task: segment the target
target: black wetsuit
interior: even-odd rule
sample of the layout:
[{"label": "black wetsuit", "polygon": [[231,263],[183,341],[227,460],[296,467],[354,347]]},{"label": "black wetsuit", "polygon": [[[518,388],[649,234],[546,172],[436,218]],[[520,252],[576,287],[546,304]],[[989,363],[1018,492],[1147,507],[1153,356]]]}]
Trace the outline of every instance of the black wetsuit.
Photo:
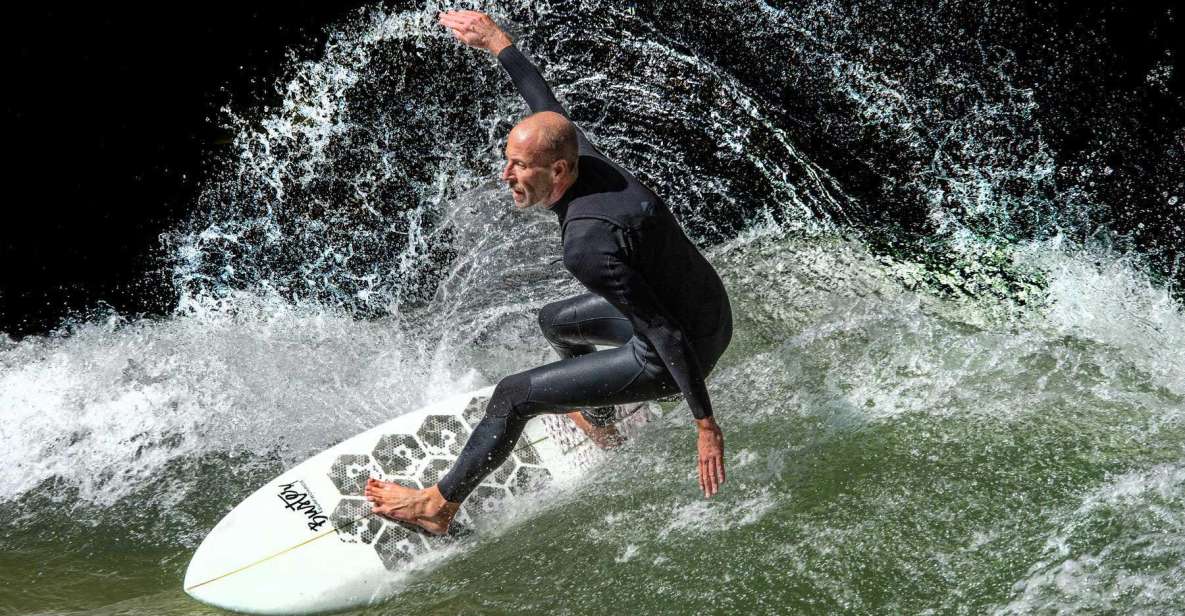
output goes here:
[{"label": "black wetsuit", "polygon": [[[528,419],[537,414],[642,401],[681,392],[696,419],[713,415],[704,379],[731,341],[732,317],[727,295],[718,274],[688,239],[661,199],[623,168],[608,159],[579,131],[578,179],[551,208],[558,216],[564,248],[564,266],[591,292],[544,306],[538,317],[545,336],[563,360],[506,377],[497,386],[483,417],[452,468],[438,483],[443,497],[458,503],[509,456]],[[568,116],[534,65],[513,45],[500,52],[498,59],[533,112],[552,111]],[[617,347],[596,351],[595,344]]]}]

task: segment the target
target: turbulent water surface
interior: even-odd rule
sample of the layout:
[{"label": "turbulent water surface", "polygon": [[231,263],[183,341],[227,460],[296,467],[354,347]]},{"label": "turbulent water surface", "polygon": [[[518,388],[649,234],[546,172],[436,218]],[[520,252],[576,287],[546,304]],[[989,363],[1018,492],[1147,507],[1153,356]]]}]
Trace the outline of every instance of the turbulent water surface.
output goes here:
[{"label": "turbulent water surface", "polygon": [[[1044,144],[1033,92],[1013,82],[1010,53],[984,43],[974,55],[944,13],[898,13],[901,26],[922,24],[960,53],[913,54],[907,37],[884,31],[852,4],[820,2],[784,9],[764,3],[719,0],[706,8],[738,49],[763,50],[766,64],[740,76],[736,58],[696,43],[701,22],[624,3],[484,4],[517,35],[595,142],[658,189],[716,265],[732,294],[737,335],[709,383],[727,439],[728,484],[712,501],[697,495],[690,416],[681,404],[580,486],[509,506],[468,550],[417,569],[393,599],[364,613],[1083,613],[1185,614],[1185,314],[1147,264],[1165,253],[1121,251],[1095,225],[1111,207],[1091,193],[1092,178],[1112,172],[1101,163],[1060,161]],[[539,306],[580,291],[558,262],[558,231],[550,213],[513,211],[496,179],[504,136],[523,106],[492,59],[459,46],[434,25],[432,7],[408,12],[368,10],[337,26],[324,50],[277,79],[284,103],[273,109],[227,108],[237,150],[208,181],[189,221],[165,237],[180,301],[175,314],[157,319],[91,317],[54,336],[0,341],[0,613],[211,614],[179,588],[187,559],[213,523],[270,475],[383,419],[553,359],[534,322]],[[799,144],[803,123],[826,127],[886,183],[873,201]],[[781,87],[820,101],[807,118],[768,93]],[[922,238],[906,251],[883,239],[896,231]],[[1181,186],[1166,186],[1167,208],[1180,207]]]}]

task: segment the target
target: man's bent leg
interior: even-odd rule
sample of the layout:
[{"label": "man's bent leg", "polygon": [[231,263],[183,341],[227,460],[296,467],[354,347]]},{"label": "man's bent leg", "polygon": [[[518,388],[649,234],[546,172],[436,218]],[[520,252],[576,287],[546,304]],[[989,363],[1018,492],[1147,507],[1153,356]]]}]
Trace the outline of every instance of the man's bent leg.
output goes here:
[{"label": "man's bent leg", "polygon": [[[596,352],[596,345],[611,346],[620,346],[627,343],[634,335],[634,330],[628,319],[605,299],[593,294],[585,294],[546,304],[539,312],[539,323],[542,333],[561,358],[570,358]],[[576,410],[568,413],[569,418],[600,446],[610,447],[620,443],[612,423],[615,417],[616,407],[608,406]]]},{"label": "man's bent leg", "polygon": [[372,503],[372,511],[390,518],[416,525],[437,535],[446,532],[461,503],[476,486],[491,472],[503,463],[512,451],[529,417],[514,413],[515,406],[525,403],[530,384],[529,371],[509,376],[500,381],[486,407],[486,414],[474,429],[450,471],[435,485],[426,489],[409,488],[396,483],[369,479],[364,494]]},{"label": "man's bent leg", "polygon": [[643,401],[678,391],[665,369],[641,364],[631,344],[619,348],[606,350],[556,362],[508,377],[500,382],[487,406],[486,415],[474,430],[454,466],[439,482],[441,492],[449,501],[459,502],[508,457],[529,419],[540,412],[561,413],[576,407],[591,407]]},{"label": "man's bent leg", "polygon": [[538,318],[541,332],[561,358],[570,358],[588,354],[596,351],[596,345],[620,347],[631,339],[635,333],[628,319],[605,299],[589,293],[546,304],[539,312]]},{"label": "man's bent leg", "polygon": [[530,416],[527,412],[531,382],[530,371],[510,375],[500,381],[487,405],[484,417],[475,427],[453,466],[440,480],[437,485],[441,493],[449,502],[461,503],[485,477],[503,463],[513,450]]},{"label": "man's bent leg", "polygon": [[634,348],[636,341],[625,346],[567,359],[507,377],[499,383],[487,406],[485,416],[474,429],[451,470],[432,488],[418,490],[384,482],[372,482],[367,489],[367,497],[372,501],[376,513],[421,526],[432,532],[444,532],[460,504],[481,481],[505,461],[514,448],[527,422],[532,416],[544,412],[565,412],[574,407],[592,407],[643,401],[676,392],[677,388],[663,368],[641,363]]}]

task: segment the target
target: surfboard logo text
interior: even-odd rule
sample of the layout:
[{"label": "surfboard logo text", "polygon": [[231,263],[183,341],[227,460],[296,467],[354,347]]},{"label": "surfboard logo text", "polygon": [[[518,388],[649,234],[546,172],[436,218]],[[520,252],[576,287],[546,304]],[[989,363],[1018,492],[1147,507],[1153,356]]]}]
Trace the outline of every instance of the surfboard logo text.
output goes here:
[{"label": "surfboard logo text", "polygon": [[309,492],[303,482],[298,480],[292,483],[281,484],[279,496],[286,509],[303,514],[308,520],[307,526],[311,530],[319,530],[328,520],[321,507]]}]

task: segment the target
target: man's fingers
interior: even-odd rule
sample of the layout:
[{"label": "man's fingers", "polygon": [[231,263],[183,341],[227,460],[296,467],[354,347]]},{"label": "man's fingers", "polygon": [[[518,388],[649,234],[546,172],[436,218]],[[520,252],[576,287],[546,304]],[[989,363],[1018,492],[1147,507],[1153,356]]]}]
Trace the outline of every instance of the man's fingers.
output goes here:
[{"label": "man's fingers", "polygon": [[713,496],[718,492],[721,485],[725,480],[724,466],[722,456],[714,456],[700,461],[699,466],[699,478],[700,486],[707,498]]},{"label": "man's fingers", "polygon": [[440,23],[445,26],[455,30],[461,30],[467,28],[467,24],[462,21],[453,19],[447,20],[442,19]]},{"label": "man's fingers", "polygon": [[479,26],[492,26],[496,24],[486,14],[476,11],[461,11],[454,14],[455,18],[461,23],[471,28],[475,28]]},{"label": "man's fingers", "polygon": [[470,22],[469,21],[450,14],[442,14],[439,20],[441,24],[451,28],[460,28],[468,26]]},{"label": "man's fingers", "polygon": [[448,17],[452,19],[463,20],[467,22],[474,22],[489,17],[486,14],[478,11],[468,10],[458,10],[456,11],[449,11],[440,13],[442,17]]},{"label": "man's fingers", "polygon": [[480,14],[474,15],[472,12],[463,11],[459,12],[451,13],[451,18],[455,20],[458,23],[466,25],[472,25],[476,23]]}]

